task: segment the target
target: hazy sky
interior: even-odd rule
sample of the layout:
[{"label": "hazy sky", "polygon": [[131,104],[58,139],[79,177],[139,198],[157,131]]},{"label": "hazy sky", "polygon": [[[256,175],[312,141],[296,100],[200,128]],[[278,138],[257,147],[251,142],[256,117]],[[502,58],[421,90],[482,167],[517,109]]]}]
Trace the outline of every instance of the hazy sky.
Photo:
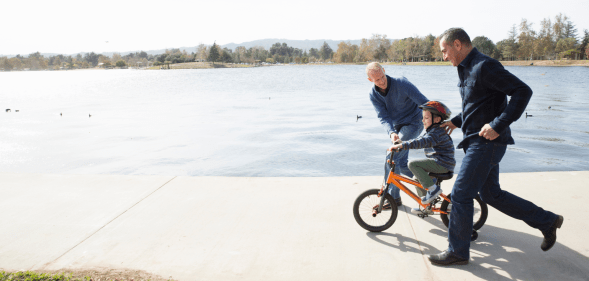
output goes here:
[{"label": "hazy sky", "polygon": [[76,1],[55,0],[51,1],[3,0],[0,5],[1,12],[0,55],[16,54],[27,55],[34,52],[71,54],[79,52],[116,52],[198,46],[199,43],[211,44],[216,40],[217,44],[238,43],[268,38],[289,39],[321,39],[344,40],[368,38],[373,34],[386,34],[389,39],[400,39],[411,36],[438,35],[450,27],[463,27],[472,38],[483,35],[496,42],[505,39],[513,24],[519,25],[523,17],[533,24],[533,28],[538,32],[542,18],[549,18],[553,21],[555,16],[561,13],[569,17],[576,27],[580,36],[589,26],[589,0],[519,0],[473,1],[325,1],[318,0],[286,1],[251,0],[227,1],[222,0],[162,1],[128,1],[124,0]]}]

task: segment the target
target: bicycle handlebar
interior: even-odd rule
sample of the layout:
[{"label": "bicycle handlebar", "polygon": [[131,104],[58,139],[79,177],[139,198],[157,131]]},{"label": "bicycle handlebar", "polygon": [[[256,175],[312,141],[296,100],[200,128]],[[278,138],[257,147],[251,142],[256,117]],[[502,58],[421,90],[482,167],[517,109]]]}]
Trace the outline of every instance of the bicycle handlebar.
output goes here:
[{"label": "bicycle handlebar", "polygon": [[[402,149],[396,149],[394,150],[389,148],[388,147],[387,152],[391,152],[390,155],[389,160],[392,164],[393,160],[393,154],[394,156],[395,152],[398,152]],[[399,139],[392,144],[400,144],[403,142]]]},{"label": "bicycle handlebar", "polygon": [[[393,143],[395,145],[400,144],[403,142],[399,139],[397,140]],[[389,149],[386,150],[389,152],[390,152],[393,150],[389,148]],[[396,149],[395,152],[397,152],[401,150],[402,149]]]}]

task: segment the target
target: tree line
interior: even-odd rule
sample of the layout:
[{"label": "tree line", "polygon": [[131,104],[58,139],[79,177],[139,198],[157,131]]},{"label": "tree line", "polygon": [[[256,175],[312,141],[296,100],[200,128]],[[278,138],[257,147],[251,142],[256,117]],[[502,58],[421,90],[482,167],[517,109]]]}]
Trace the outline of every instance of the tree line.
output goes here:
[{"label": "tree line", "polygon": [[[116,53],[109,57],[101,54],[89,53],[72,56],[56,55],[45,58],[38,52],[30,54],[26,57],[20,55],[10,58],[0,56],[0,69],[5,71],[16,70],[74,69],[100,67],[142,67],[191,62],[256,63],[290,63],[301,64],[319,62],[352,63],[361,63],[370,61],[391,62],[439,61],[443,58],[439,46],[439,38],[431,34],[423,37],[417,36],[396,40],[387,39],[387,35],[373,34],[371,38],[361,40],[359,45],[343,41],[338,44],[337,52],[333,50],[326,42],[318,49],[301,50],[279,42],[272,45],[269,50],[259,46],[248,48],[239,45],[234,50],[223,48],[215,43],[211,46],[200,44],[190,53],[176,49],[170,49],[159,55],[152,55],[142,51],[122,56]],[[546,18],[541,21],[538,31],[534,30],[533,25],[523,18],[519,25],[514,24],[508,31],[508,38],[495,43],[485,36],[479,36],[472,39],[473,46],[483,53],[499,60],[572,59],[587,59],[589,55],[589,32],[586,28],[581,36],[572,21],[566,15],[560,14],[553,19]]]},{"label": "tree line", "polygon": [[[499,60],[542,60],[565,59],[587,59],[589,55],[589,31],[585,29],[581,39],[577,33],[577,29],[571,20],[565,15],[559,14],[552,22],[549,17],[542,20],[538,31],[533,30],[533,24],[524,19],[517,27],[515,23],[508,32],[508,38],[495,43],[485,36],[478,36],[472,39],[472,43],[480,52]],[[346,42],[340,42],[333,58],[334,62],[343,63],[354,63],[370,61],[392,61],[396,62],[419,61],[438,61],[443,59],[439,44],[439,38],[432,35],[411,37],[398,40],[388,40],[385,35],[373,34],[370,39],[362,39],[360,46]]]},{"label": "tree line", "polygon": [[0,70],[8,71],[11,70],[46,70],[75,69],[91,68],[100,66],[103,67],[126,67],[129,65],[137,66],[146,65],[154,59],[153,55],[148,55],[145,51],[132,53],[122,56],[116,52],[111,57],[100,54],[95,54],[94,52],[83,54],[78,54],[74,56],[66,56],[61,54],[45,57],[38,52],[30,54],[26,57],[20,55],[10,58],[4,57],[0,57]]},{"label": "tree line", "polygon": [[195,61],[207,61],[214,62],[218,61],[228,63],[296,63],[296,64],[317,62],[322,61],[328,61],[332,59],[334,51],[325,41],[319,49],[311,48],[307,51],[289,46],[285,43],[277,42],[271,46],[269,51],[262,47],[252,47],[248,49],[242,46],[238,46],[233,50],[226,48],[222,48],[215,43],[211,46],[207,46],[203,44],[198,46],[195,56]]}]

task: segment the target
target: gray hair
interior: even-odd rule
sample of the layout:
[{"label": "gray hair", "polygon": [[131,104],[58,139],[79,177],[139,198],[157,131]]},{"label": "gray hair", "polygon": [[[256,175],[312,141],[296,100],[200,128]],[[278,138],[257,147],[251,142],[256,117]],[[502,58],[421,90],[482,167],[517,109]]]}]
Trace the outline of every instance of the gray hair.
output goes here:
[{"label": "gray hair", "polygon": [[383,67],[377,62],[372,62],[368,64],[366,68],[366,74],[369,75],[369,72],[374,71],[383,71]]},{"label": "gray hair", "polygon": [[470,38],[466,32],[461,28],[450,28],[440,35],[440,40],[442,40],[447,44],[452,44],[455,40],[459,40],[462,44],[467,46],[471,46],[471,42]]}]

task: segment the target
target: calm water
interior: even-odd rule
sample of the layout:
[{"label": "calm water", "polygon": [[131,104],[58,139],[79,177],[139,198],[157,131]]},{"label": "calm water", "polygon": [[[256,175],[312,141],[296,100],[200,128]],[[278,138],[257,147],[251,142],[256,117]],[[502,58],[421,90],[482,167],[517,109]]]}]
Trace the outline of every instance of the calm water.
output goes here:
[{"label": "calm water", "polygon": [[[0,172],[74,174],[173,175],[203,176],[351,176],[380,175],[388,139],[367,96],[371,86],[364,72],[364,66],[282,66],[245,69],[150,71],[129,70],[46,72],[0,72]],[[535,93],[526,111],[534,117],[523,117],[511,126],[516,144],[510,147],[501,165],[501,172],[519,172],[577,170],[589,170],[589,67],[507,67],[510,71],[532,87]],[[449,66],[387,66],[387,75],[408,77],[428,98],[444,101],[455,113],[460,111],[456,69]],[[413,150],[409,157],[424,157],[422,150]],[[455,131],[453,135],[456,144],[462,139],[461,132]],[[457,150],[458,166],[464,153]],[[4,113],[5,108],[13,109],[11,113]],[[364,117],[357,121],[356,114]]]}]

